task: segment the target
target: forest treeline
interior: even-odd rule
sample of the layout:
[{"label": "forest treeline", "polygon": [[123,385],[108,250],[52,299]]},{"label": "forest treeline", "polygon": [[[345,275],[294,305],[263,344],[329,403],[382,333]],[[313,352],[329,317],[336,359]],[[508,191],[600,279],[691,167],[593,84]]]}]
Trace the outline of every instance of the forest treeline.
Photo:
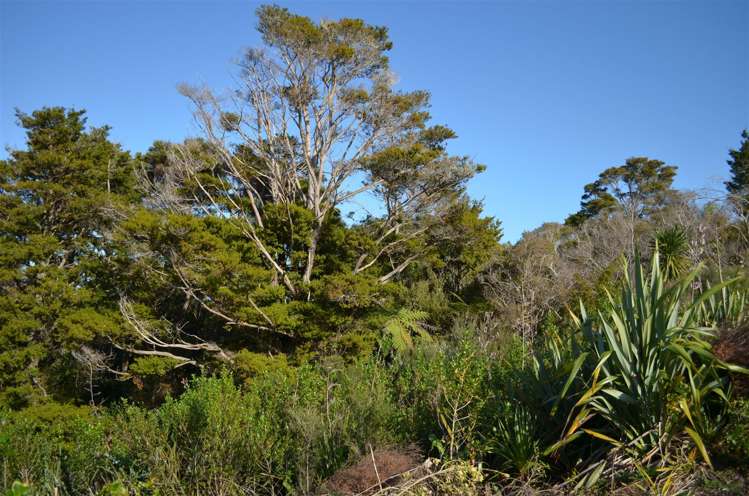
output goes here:
[{"label": "forest treeline", "polygon": [[10,494],[514,494],[628,491],[632,494],[749,489],[744,468],[749,460],[748,333],[744,327],[747,292],[745,264],[749,246],[749,134],[745,130],[727,157],[731,175],[724,191],[704,193],[675,190],[676,165],[637,155],[605,169],[584,188],[579,209],[563,223],[546,223],[511,244],[502,242],[502,225],[466,194],[466,183],[486,167],[448,150],[456,132],[430,120],[428,91],[396,91],[387,53],[393,48],[386,29],[355,19],[317,22],[271,5],[256,11],[264,47],[247,50],[240,64],[236,88],[225,95],[204,87],[179,86],[193,106],[201,134],[179,143],[157,141],[144,153],[131,153],[109,139],[109,127],[88,127],[85,111],[52,106],[16,115],[26,134],[26,148],[10,150],[0,166],[0,488]]}]

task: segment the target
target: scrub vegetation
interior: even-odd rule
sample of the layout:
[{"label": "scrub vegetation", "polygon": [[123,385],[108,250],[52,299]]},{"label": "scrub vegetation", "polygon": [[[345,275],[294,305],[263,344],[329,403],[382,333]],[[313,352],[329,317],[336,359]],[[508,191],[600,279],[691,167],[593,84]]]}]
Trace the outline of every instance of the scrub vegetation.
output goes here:
[{"label": "scrub vegetation", "polygon": [[749,494],[749,283],[745,275],[749,247],[749,133],[727,154],[731,175],[725,191],[708,198],[672,187],[679,167],[649,157],[624,157],[584,187],[580,207],[564,224],[548,223],[527,232],[517,243],[503,243],[501,224],[465,193],[466,183],[485,167],[448,150],[456,132],[430,120],[428,91],[398,92],[386,56],[393,46],[385,29],[354,18],[316,22],[273,5],[256,11],[264,46],[247,51],[238,68],[237,85],[229,94],[183,84],[179,89],[192,103],[202,134],[177,143],[156,140],[147,152],[132,154],[110,140],[108,127],[88,127],[84,111],[51,106],[17,115],[27,143],[0,162],[0,492],[10,495],[144,495]]}]

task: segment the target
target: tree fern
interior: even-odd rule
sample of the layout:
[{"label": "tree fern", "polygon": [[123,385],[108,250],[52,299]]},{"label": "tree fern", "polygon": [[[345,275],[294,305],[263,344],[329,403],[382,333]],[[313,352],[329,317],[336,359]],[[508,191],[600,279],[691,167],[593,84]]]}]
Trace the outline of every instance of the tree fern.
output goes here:
[{"label": "tree fern", "polygon": [[428,313],[424,311],[402,308],[394,316],[387,321],[384,327],[384,334],[394,349],[399,352],[413,349],[414,343],[413,337],[416,336],[420,339],[425,340],[431,340],[431,337],[422,322],[428,317]]}]

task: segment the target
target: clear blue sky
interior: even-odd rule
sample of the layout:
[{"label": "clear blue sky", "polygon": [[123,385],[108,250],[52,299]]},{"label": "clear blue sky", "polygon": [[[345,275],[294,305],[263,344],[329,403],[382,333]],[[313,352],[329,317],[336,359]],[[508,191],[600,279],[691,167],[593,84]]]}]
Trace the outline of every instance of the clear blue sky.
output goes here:
[{"label": "clear blue sky", "polygon": [[[738,145],[740,129],[749,127],[749,1],[711,1],[544,2],[276,2],[313,18],[357,17],[389,27],[394,46],[391,59],[402,89],[427,89],[433,94],[432,109],[435,123],[449,124],[460,135],[450,149],[487,165],[489,169],[470,184],[470,195],[484,200],[486,212],[502,220],[508,241],[546,221],[559,221],[578,207],[582,187],[604,168],[622,163],[629,156],[646,155],[680,166],[676,185],[683,188],[717,187],[727,175],[727,149]],[[90,124],[113,126],[112,137],[132,151],[145,150],[154,139],[179,140],[195,132],[187,103],[174,89],[178,82],[205,83],[220,89],[230,86],[236,60],[243,47],[259,45],[253,12],[258,2],[184,1],[0,1],[0,144],[23,147],[23,134],[15,127],[14,106],[28,112],[43,105],[62,105],[88,109]]]}]

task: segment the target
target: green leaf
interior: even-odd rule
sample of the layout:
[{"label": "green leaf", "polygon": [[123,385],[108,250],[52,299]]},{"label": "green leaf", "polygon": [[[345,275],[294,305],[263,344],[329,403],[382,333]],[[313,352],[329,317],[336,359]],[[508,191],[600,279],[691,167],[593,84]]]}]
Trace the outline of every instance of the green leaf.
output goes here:
[{"label": "green leaf", "polygon": [[697,432],[690,428],[686,426],[685,430],[690,437],[692,438],[706,463],[712,468],[712,463],[708,454],[707,450],[701,437]]}]

